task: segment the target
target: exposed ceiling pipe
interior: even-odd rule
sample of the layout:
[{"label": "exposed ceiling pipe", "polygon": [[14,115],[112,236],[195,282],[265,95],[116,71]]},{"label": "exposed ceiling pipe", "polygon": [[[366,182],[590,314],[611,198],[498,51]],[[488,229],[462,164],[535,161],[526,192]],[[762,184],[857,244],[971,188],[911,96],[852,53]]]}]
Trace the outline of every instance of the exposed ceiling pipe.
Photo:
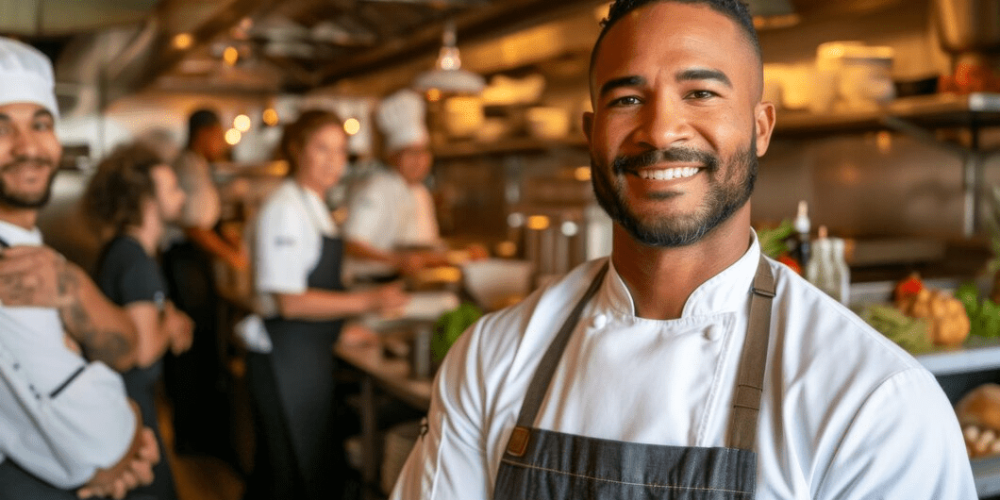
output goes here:
[{"label": "exposed ceiling pipe", "polygon": [[156,23],[155,33],[150,36],[146,50],[136,50],[109,63],[109,68],[115,68],[114,72],[107,75],[108,81],[115,85],[109,88],[108,102],[143,88],[155,81],[158,77],[171,70],[186,56],[237,24],[241,20],[249,15],[274,8],[282,0],[234,0],[189,32],[191,42],[184,48],[177,47],[172,43],[176,33],[170,33],[162,23]]},{"label": "exposed ceiling pipe", "polygon": [[[581,4],[579,0],[506,0],[501,2],[494,2],[482,8],[472,9],[455,16],[458,38],[466,42],[477,40],[496,35],[500,30],[511,30],[518,24],[553,16],[572,10],[578,10]],[[322,85],[330,85],[341,79],[366,73],[394,64],[405,62],[424,55],[435,53],[440,47],[441,25],[435,24],[426,27],[404,38],[390,41],[378,48],[344,59],[340,62],[329,66],[322,72],[318,82]],[[589,0],[595,5],[603,2]]]}]

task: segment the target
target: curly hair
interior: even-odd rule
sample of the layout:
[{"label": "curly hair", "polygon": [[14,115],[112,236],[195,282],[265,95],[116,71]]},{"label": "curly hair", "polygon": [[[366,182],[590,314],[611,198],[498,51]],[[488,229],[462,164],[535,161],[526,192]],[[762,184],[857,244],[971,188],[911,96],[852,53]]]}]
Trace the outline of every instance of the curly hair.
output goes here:
[{"label": "curly hair", "polygon": [[87,186],[83,198],[84,210],[92,220],[113,229],[116,234],[123,232],[127,227],[142,225],[142,204],[144,200],[155,197],[155,184],[151,173],[155,167],[166,164],[153,148],[140,142],[130,144],[119,146],[99,163]]},{"label": "curly hair", "polygon": [[761,49],[756,30],[753,23],[753,19],[745,2],[741,0],[615,0],[609,9],[608,16],[600,22],[601,31],[595,43],[591,54],[590,67],[592,72],[597,53],[601,42],[611,27],[627,14],[642,6],[655,2],[662,2],[666,1],[685,4],[699,4],[704,5],[729,18],[739,26],[757,57],[761,60]]},{"label": "curly hair", "polygon": [[297,159],[297,154],[302,151],[313,135],[319,130],[329,125],[343,126],[343,120],[336,114],[328,110],[311,109],[301,113],[297,120],[285,127],[279,145],[280,157],[288,162],[289,166],[288,176],[294,175],[298,168]]}]

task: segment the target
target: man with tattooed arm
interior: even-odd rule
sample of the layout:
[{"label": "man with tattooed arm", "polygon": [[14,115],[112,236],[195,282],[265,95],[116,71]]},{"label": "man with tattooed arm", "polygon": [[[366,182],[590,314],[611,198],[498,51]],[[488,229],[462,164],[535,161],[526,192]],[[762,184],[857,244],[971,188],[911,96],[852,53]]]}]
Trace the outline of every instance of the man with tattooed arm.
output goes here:
[{"label": "man with tattooed arm", "polygon": [[159,460],[158,449],[150,430],[144,427],[136,405],[126,397],[122,380],[110,367],[124,371],[134,364],[135,331],[127,314],[104,297],[83,270],[44,245],[36,223],[39,210],[46,204],[62,151],[53,127],[58,116],[51,62],[35,48],[13,40],[0,37],[0,304],[0,500],[32,498],[42,500],[98,496],[124,498],[129,490],[152,480],[151,466]]}]

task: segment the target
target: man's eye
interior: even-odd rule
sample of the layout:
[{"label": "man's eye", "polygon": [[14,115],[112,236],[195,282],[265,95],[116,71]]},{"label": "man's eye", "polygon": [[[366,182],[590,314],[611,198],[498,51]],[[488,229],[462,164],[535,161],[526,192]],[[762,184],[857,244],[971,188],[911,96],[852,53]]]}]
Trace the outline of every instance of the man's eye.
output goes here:
[{"label": "man's eye", "polygon": [[706,90],[697,90],[691,92],[688,94],[689,98],[694,99],[699,99],[697,100],[712,98],[718,95],[714,92]]},{"label": "man's eye", "polygon": [[625,96],[612,100],[609,104],[610,107],[636,105],[641,103],[641,101],[638,97],[634,96]]},{"label": "man's eye", "polygon": [[53,123],[46,121],[38,121],[33,123],[33,129],[36,131],[49,131],[53,129]]}]

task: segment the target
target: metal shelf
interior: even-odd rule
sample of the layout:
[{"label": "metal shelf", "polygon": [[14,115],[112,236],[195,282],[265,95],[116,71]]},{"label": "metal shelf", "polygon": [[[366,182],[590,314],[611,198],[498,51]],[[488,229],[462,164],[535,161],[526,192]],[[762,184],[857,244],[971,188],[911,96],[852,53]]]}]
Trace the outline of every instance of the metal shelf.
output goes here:
[{"label": "metal shelf", "polygon": [[930,353],[922,354],[915,356],[920,363],[935,375],[950,375],[975,372],[992,369],[1000,369],[1000,339],[994,338],[970,337],[962,346],[955,348],[942,348]]},{"label": "metal shelf", "polygon": [[556,149],[586,149],[587,143],[584,136],[573,136],[560,139],[546,140],[530,137],[523,137],[507,138],[492,142],[484,142],[468,141],[451,143],[434,148],[434,156],[439,159],[447,159],[493,155],[516,154],[538,152],[544,152]]},{"label": "metal shelf", "polygon": [[775,134],[781,136],[812,136],[840,132],[855,132],[867,130],[895,129],[897,122],[892,119],[902,120],[928,128],[939,128],[1000,125],[1000,93],[974,93],[966,95],[942,94],[899,98],[877,109],[826,113],[821,114],[797,111],[779,111]]},{"label": "metal shelf", "polygon": [[980,498],[989,497],[1000,495],[1000,455],[994,457],[975,459],[971,460],[972,467],[977,493]]}]

